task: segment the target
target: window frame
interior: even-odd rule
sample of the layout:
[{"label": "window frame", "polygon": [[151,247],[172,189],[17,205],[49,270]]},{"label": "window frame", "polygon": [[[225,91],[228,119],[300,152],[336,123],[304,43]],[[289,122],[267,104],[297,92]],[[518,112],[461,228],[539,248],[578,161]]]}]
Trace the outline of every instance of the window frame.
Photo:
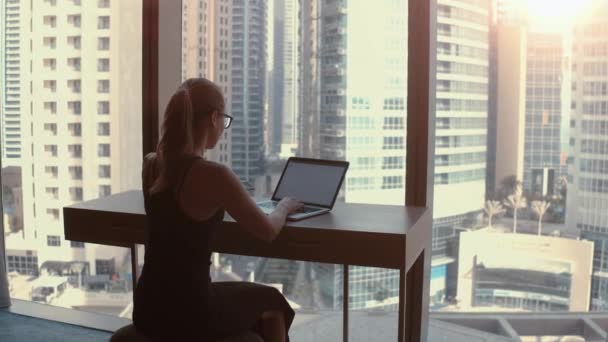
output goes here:
[{"label": "window frame", "polygon": [[[437,1],[403,0],[408,2],[408,24],[407,99],[406,169],[403,178],[405,182],[405,206],[427,207],[429,216],[427,220],[430,234],[432,227],[434,161],[436,61],[435,57],[436,47],[436,21]],[[181,28],[182,22],[180,2],[170,3],[166,1],[152,0],[144,0],[144,24],[142,89],[143,109],[142,128],[144,156],[155,149],[159,136],[160,113],[164,110],[165,102],[181,82]],[[415,287],[417,291],[414,307],[422,313],[422,317],[400,316],[398,321],[405,321],[405,331],[398,331],[400,339],[408,331],[407,337],[413,340],[426,340],[428,329],[428,297],[430,281],[431,238],[427,247],[427,252],[415,263],[406,280],[405,274],[400,275],[400,287]],[[344,324],[344,335],[348,334],[347,326]],[[400,300],[400,305],[405,305],[405,300]],[[158,17],[159,10],[164,14]],[[180,7],[179,11],[175,12],[176,7]],[[416,284],[423,284],[422,288]]]}]

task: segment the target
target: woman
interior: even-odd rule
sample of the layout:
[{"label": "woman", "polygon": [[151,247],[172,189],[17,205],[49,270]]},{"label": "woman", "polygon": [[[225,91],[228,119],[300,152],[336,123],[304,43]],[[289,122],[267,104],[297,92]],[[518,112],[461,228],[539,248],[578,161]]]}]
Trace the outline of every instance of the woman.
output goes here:
[{"label": "woman", "polygon": [[260,239],[270,242],[278,235],[288,214],[300,208],[302,204],[294,199],[284,198],[273,213],[266,215],[257,207],[233,172],[223,165],[208,161],[203,158],[205,150],[214,148],[226,128],[230,126],[232,118],[224,113],[225,103],[219,87],[204,78],[186,80],[171,98],[166,110],[160,140],[156,152],[146,156],[143,165],[143,182],[145,209],[147,214],[148,232],[144,267],[136,288],[133,317],[136,328],[143,334],[169,341],[186,340],[213,341],[252,330],[261,335],[265,341],[288,341],[287,332],[295,314],[281,293],[274,288],[252,283],[212,283],[209,276],[211,251],[210,240],[220,224],[226,211],[247,231]]}]

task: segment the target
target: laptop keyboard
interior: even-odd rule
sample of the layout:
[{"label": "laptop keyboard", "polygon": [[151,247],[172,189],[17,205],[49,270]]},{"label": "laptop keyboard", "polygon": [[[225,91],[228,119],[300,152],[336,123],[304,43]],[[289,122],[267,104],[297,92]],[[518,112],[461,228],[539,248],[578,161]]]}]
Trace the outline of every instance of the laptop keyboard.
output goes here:
[{"label": "laptop keyboard", "polygon": [[278,204],[278,202],[272,201],[265,201],[267,202],[258,203],[257,205],[262,208],[269,209],[273,210]]},{"label": "laptop keyboard", "polygon": [[[263,202],[258,204],[259,207],[267,209],[274,210],[278,204],[280,202],[274,201],[266,201],[268,202]],[[308,213],[317,211],[322,210],[319,208],[307,206],[305,205],[293,213]]]}]

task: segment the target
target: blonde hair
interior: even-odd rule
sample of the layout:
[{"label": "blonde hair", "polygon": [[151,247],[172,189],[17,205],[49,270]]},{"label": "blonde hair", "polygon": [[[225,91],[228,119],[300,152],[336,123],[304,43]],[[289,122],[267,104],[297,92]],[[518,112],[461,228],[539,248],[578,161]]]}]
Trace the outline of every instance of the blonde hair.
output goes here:
[{"label": "blonde hair", "polygon": [[178,176],[177,171],[178,162],[188,155],[194,155],[196,149],[206,138],[207,132],[199,130],[200,122],[214,111],[221,111],[224,107],[224,99],[220,89],[216,84],[204,78],[192,78],[183,82],[171,98],[165,110],[160,139],[156,149],[155,172],[156,176],[149,190],[152,194],[163,191],[175,181]]}]

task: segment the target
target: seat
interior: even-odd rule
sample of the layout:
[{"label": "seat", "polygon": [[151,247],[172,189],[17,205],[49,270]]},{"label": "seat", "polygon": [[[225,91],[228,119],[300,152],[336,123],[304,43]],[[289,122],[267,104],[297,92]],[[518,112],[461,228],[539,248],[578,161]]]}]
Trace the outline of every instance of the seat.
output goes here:
[{"label": "seat", "polygon": [[[133,324],[131,324],[117,330],[110,338],[110,342],[150,342],[150,339],[138,332],[136,330]],[[215,342],[264,342],[262,338],[258,335],[253,332],[247,332],[240,335],[227,338]]]},{"label": "seat", "polygon": [[111,337],[109,342],[148,342],[151,341],[141,333],[137,332],[133,324],[131,324],[118,329]]}]

